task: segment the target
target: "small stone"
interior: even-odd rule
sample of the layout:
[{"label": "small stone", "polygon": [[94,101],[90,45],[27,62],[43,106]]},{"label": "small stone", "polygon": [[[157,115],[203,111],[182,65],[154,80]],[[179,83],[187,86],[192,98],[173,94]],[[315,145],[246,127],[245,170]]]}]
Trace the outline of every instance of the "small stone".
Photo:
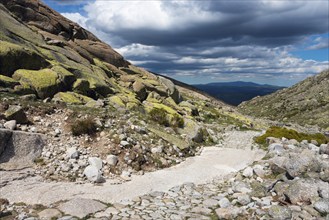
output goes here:
[{"label": "small stone", "polygon": [[11,130],[15,130],[16,128],[16,124],[17,126],[16,120],[9,120],[11,121],[6,121],[8,122],[4,123],[4,127],[7,129]]},{"label": "small stone", "polygon": [[131,173],[128,171],[122,171],[122,173],[120,177],[124,179],[125,180],[130,180],[131,176]]},{"label": "small stone", "polygon": [[292,215],[292,213],[290,209],[288,207],[276,205],[274,205],[269,208],[269,215],[274,219],[291,219]]},{"label": "small stone", "polygon": [[159,147],[155,147],[151,149],[152,154],[161,154],[163,151],[163,146],[157,146]]},{"label": "small stone", "polygon": [[102,161],[100,158],[96,157],[90,157],[89,156],[88,161],[90,165],[95,167],[99,170],[101,170],[103,166]]},{"label": "small stone", "polygon": [[124,140],[120,142],[120,145],[124,147],[129,147],[130,145],[130,143],[126,141],[124,141]]},{"label": "small stone", "polygon": [[243,171],[242,175],[245,177],[252,177],[253,175],[253,168],[249,167],[248,167]]},{"label": "small stone", "polygon": [[56,130],[55,128],[55,136],[59,136],[61,134],[61,130],[57,128]]},{"label": "small stone", "polygon": [[240,203],[238,204],[244,205],[248,205],[246,204],[250,203],[251,199],[250,198],[247,194],[241,194],[243,195],[239,195],[237,199],[237,201]]},{"label": "small stone", "polygon": [[79,156],[79,151],[74,147],[70,147],[72,148],[68,148],[66,153],[68,158],[71,159],[77,159]]},{"label": "small stone", "polygon": [[320,146],[319,153],[321,154],[325,154],[329,155],[329,144],[321,144]]},{"label": "small stone", "polygon": [[322,214],[322,215],[326,215],[329,214],[329,199],[322,199],[320,200],[316,202],[315,202],[314,206],[315,210],[316,210]]},{"label": "small stone", "polygon": [[108,155],[106,159],[107,164],[113,166],[115,166],[116,165],[118,161],[118,157],[115,155]]},{"label": "small stone", "polygon": [[284,150],[283,145],[278,143],[272,143],[274,144],[270,144],[268,148],[269,151],[274,153],[278,155],[281,155]]},{"label": "small stone", "polygon": [[231,204],[229,200],[225,197],[223,198],[219,201],[219,206],[222,208],[226,208],[230,206],[231,206]]},{"label": "small stone", "polygon": [[51,209],[46,209],[38,213],[39,218],[45,220],[51,220],[56,218],[56,219],[61,217],[62,215],[60,211],[56,209],[50,208]]},{"label": "small stone", "polygon": [[89,181],[93,182],[98,183],[103,181],[100,170],[97,167],[90,165],[86,167],[83,173],[87,178]]}]

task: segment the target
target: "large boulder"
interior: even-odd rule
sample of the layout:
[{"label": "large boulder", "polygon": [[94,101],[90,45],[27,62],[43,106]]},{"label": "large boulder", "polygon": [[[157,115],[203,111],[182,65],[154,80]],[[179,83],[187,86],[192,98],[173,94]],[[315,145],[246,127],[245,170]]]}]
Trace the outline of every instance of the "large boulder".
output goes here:
[{"label": "large boulder", "polygon": [[27,49],[19,45],[3,41],[0,41],[0,73],[4,74],[6,76],[12,76],[15,71],[19,69],[28,69],[37,70],[48,65],[48,62],[38,54],[35,52]]},{"label": "large boulder", "polygon": [[172,81],[163,77],[159,76],[159,79],[162,85],[165,86],[168,94],[176,103],[180,103],[182,101],[182,97],[175,85]]},{"label": "large boulder", "polygon": [[45,141],[44,136],[40,134],[32,133],[17,131],[12,131],[0,129],[0,152],[2,152],[0,155],[0,169],[18,169],[26,167],[33,166],[35,159],[41,156],[42,149],[45,145]]},{"label": "large boulder", "polygon": [[48,97],[52,97],[58,92],[62,90],[63,90],[63,83],[61,75],[54,71],[49,69],[45,69],[36,71],[28,70],[21,70],[23,69],[15,71],[15,72],[13,76],[14,79],[18,81],[23,85],[31,88],[35,91],[38,96],[38,97],[43,99]]}]

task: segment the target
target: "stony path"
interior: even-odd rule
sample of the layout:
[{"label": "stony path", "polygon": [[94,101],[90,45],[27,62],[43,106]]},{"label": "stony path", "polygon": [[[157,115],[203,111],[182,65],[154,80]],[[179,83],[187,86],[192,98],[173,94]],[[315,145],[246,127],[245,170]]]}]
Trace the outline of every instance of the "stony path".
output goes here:
[{"label": "stony path", "polygon": [[[263,152],[250,150],[252,142],[252,137],[258,133],[255,132],[231,132],[226,135],[227,142],[224,142],[224,148],[212,147],[208,147],[203,150],[200,156],[189,158],[184,162],[176,166],[166,169],[146,174],[142,176],[133,176],[131,181],[117,185],[113,185],[110,180],[101,185],[68,183],[58,182],[43,182],[41,178],[37,176],[8,182],[0,191],[2,197],[7,199],[11,202],[24,202],[28,204],[40,204],[49,205],[59,201],[69,200],[77,197],[82,198],[98,200],[108,203],[126,203],[130,205],[135,204],[137,210],[121,210],[121,217],[130,217],[135,213],[141,212],[139,216],[146,214],[151,218],[158,218],[154,212],[160,206],[164,209],[159,212],[162,217],[166,216],[166,210],[170,210],[170,216],[174,215],[181,216],[180,210],[189,209],[189,213],[203,213],[207,215],[211,214],[211,210],[207,208],[207,204],[214,202],[214,195],[219,201],[218,193],[208,189],[215,188],[210,182],[215,179],[222,177],[232,172],[237,171],[242,169],[252,162],[261,158],[264,154]],[[234,143],[243,143],[244,149],[235,149]],[[203,187],[194,189],[195,184],[204,184],[209,183]],[[153,196],[152,206],[147,198]],[[6,181],[6,178],[1,178],[0,184]],[[192,205],[200,203],[204,204],[201,206]],[[137,196],[146,195],[146,199]],[[127,202],[135,200],[135,203]],[[150,206],[146,209],[146,204]],[[177,208],[170,209],[173,206]],[[5,176],[2,172],[1,176]],[[242,148],[241,145],[237,148]],[[117,212],[116,209],[112,212]]]}]

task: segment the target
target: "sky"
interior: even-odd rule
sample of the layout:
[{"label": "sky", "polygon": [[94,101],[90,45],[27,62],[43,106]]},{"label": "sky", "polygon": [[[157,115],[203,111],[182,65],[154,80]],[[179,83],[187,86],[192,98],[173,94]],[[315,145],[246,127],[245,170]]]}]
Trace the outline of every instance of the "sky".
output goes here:
[{"label": "sky", "polygon": [[111,46],[133,64],[154,72],[165,75],[190,84],[197,84],[214,82],[245,81],[284,86],[290,86],[329,67],[329,1],[325,0],[200,0],[196,1],[186,0],[127,0],[44,0],[45,3],[66,17],[76,22],[93,33]]}]

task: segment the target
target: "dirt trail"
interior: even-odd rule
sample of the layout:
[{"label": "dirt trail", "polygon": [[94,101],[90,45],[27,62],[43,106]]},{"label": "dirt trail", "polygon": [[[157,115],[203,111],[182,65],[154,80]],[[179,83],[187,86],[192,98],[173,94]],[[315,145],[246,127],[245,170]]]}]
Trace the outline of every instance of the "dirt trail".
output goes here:
[{"label": "dirt trail", "polygon": [[[204,148],[200,156],[189,158],[184,162],[180,164],[170,168],[148,173],[142,176],[133,176],[131,181],[117,185],[113,185],[110,180],[101,185],[68,183],[60,182],[43,182],[42,177],[29,177],[12,181],[7,180],[14,178],[15,174],[10,174],[0,171],[0,197],[6,198],[11,202],[24,202],[28,204],[41,204],[48,205],[61,200],[68,200],[75,197],[94,199],[109,203],[113,203],[133,199],[134,197],[149,193],[153,191],[166,191],[175,186],[188,182],[192,182],[196,184],[206,183],[214,179],[242,169],[252,162],[261,158],[265,154],[261,151],[256,151],[250,150],[252,143],[252,138],[257,132],[246,131],[248,132],[229,132],[224,139],[224,148],[211,147]],[[6,186],[2,186],[4,181],[9,181]]]}]

